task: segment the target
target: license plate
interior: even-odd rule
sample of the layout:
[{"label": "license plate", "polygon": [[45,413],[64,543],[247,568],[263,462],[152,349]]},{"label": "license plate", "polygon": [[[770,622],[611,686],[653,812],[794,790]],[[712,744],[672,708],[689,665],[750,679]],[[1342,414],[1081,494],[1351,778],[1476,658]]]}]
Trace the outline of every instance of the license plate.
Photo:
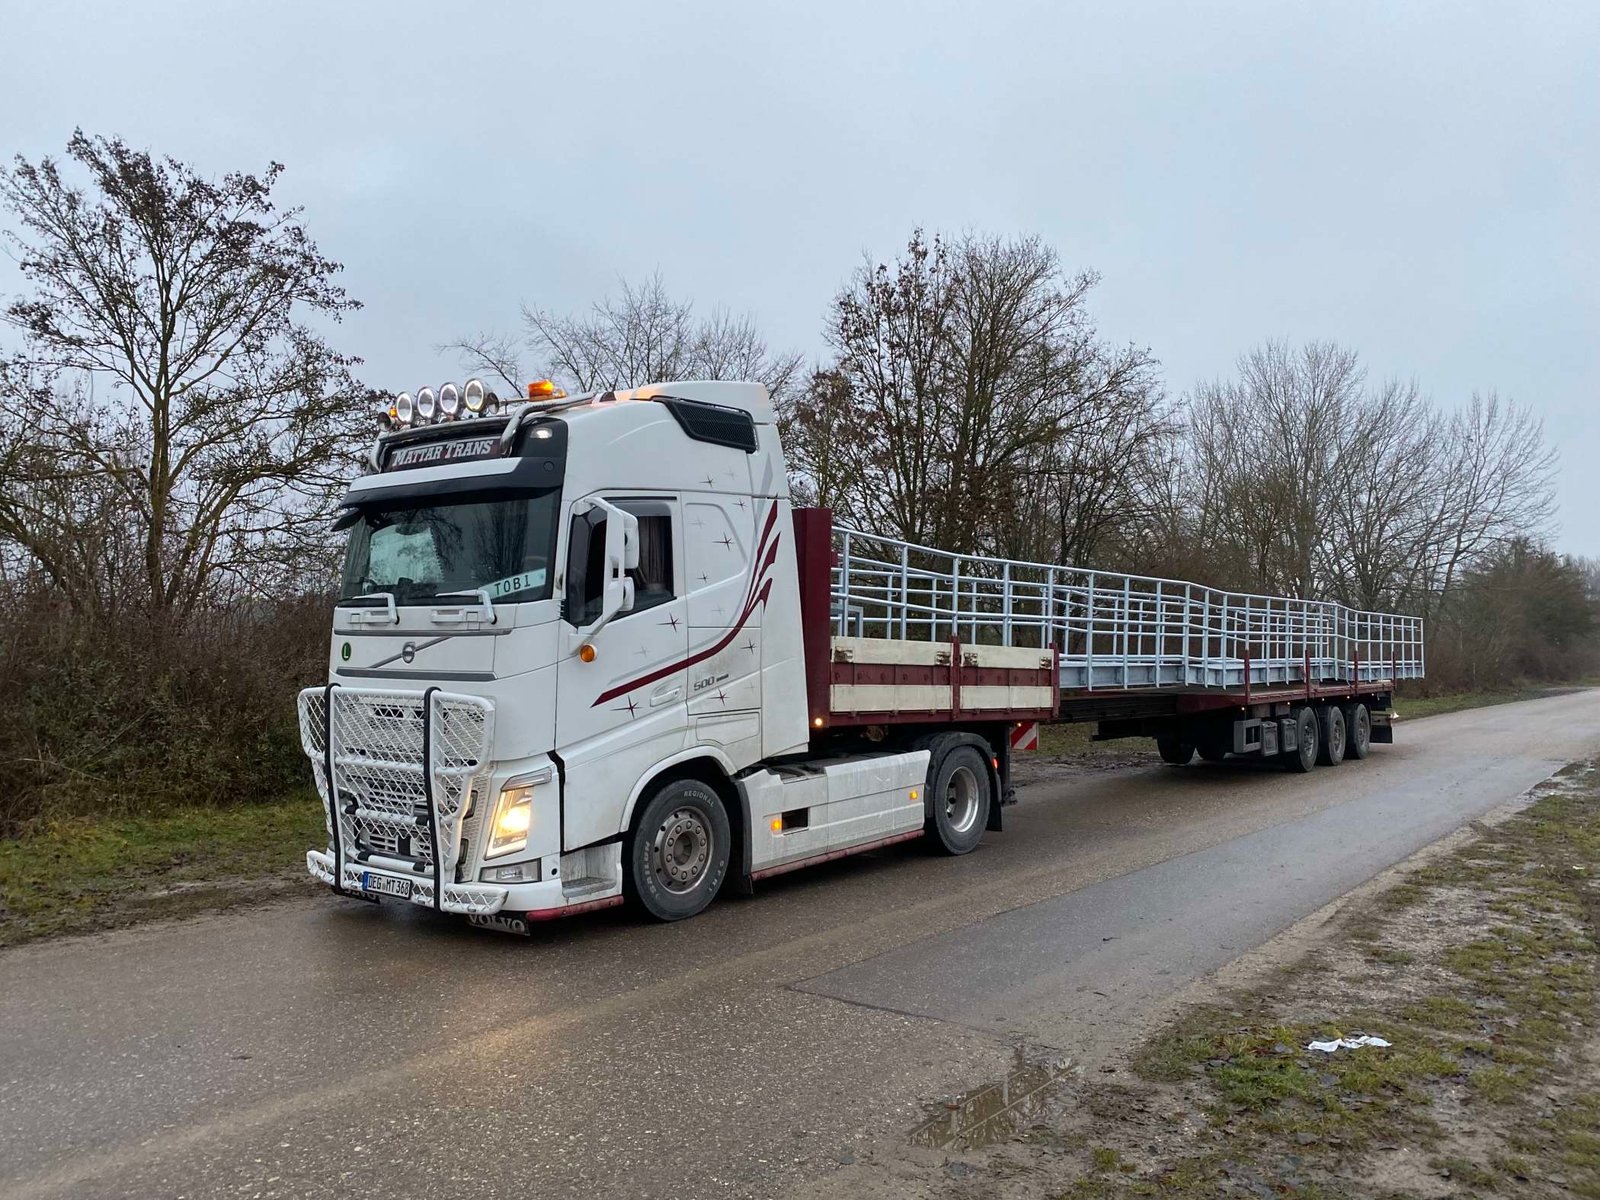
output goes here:
[{"label": "license plate", "polygon": [[412,881],[378,874],[369,871],[362,874],[361,885],[364,891],[404,898],[410,898],[412,890]]}]

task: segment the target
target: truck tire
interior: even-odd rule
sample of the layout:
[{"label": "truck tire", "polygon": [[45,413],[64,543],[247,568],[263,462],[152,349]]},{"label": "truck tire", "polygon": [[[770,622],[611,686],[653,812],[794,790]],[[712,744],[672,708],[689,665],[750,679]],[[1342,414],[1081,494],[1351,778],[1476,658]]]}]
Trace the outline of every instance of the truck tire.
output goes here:
[{"label": "truck tire", "polygon": [[1346,707],[1344,713],[1346,728],[1346,757],[1357,760],[1364,760],[1369,756],[1371,745],[1371,717],[1366,705],[1359,702]]},{"label": "truck tire", "polygon": [[1298,773],[1309,773],[1317,764],[1320,746],[1319,728],[1320,724],[1314,709],[1308,705],[1303,705],[1294,710],[1293,717],[1296,729],[1297,749],[1282,754],[1286,767]]},{"label": "truck tire", "polygon": [[1339,765],[1344,759],[1346,754],[1347,732],[1344,715],[1340,705],[1329,704],[1320,708],[1319,749],[1318,762],[1329,767]]},{"label": "truck tire", "polygon": [[1174,739],[1157,737],[1156,741],[1158,752],[1163,762],[1175,766],[1186,766],[1195,755],[1195,745]]},{"label": "truck tire", "polygon": [[930,810],[925,827],[929,843],[940,852],[950,855],[966,854],[977,847],[985,830],[992,801],[989,765],[977,748],[970,745],[958,745],[932,766],[928,788]]},{"label": "truck tire", "polygon": [[709,785],[697,779],[673,779],[660,786],[646,803],[626,848],[624,877],[626,894],[645,914],[658,921],[676,921],[698,914],[714,899],[727,874],[731,853],[731,825],[721,799]]}]

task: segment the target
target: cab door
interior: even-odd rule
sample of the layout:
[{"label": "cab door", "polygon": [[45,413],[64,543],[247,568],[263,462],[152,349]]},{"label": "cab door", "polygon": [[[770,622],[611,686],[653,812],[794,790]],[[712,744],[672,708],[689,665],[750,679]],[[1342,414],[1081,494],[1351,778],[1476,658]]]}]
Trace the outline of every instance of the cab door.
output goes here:
[{"label": "cab door", "polygon": [[[575,849],[620,833],[624,807],[635,783],[655,764],[685,748],[687,734],[685,690],[689,635],[682,555],[681,506],[677,496],[605,495],[599,497],[609,508],[575,503],[568,529],[562,581],[562,654],[557,668],[556,751],[564,763],[563,850]],[[607,562],[607,543],[616,540],[609,526],[618,510],[637,522],[635,540],[622,563]],[[615,583],[619,568],[631,585],[631,602],[599,627],[607,582]]]}]

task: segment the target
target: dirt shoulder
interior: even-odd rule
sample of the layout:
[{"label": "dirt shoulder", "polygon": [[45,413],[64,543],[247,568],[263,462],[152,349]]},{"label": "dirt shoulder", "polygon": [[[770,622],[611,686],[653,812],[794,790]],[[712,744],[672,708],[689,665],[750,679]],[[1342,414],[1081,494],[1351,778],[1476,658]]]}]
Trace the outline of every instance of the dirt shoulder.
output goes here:
[{"label": "dirt shoulder", "polygon": [[[1086,1069],[1019,1050],[1012,1075],[934,1107],[904,1145],[821,1190],[858,1196],[1131,1198],[1136,1197],[1349,1197],[1353,1200],[1457,1196],[1600,1197],[1600,1009],[1596,1006],[1600,927],[1600,770],[1577,763],[1535,790],[1530,804],[1491,826],[1480,824],[1286,935],[1248,971],[1232,969],[1210,994],[1125,1054]],[[1390,1044],[1320,1051],[1308,1044],[1366,1035]]]},{"label": "dirt shoulder", "polygon": [[308,794],[272,804],[221,808],[186,808],[151,816],[70,820],[51,823],[20,839],[0,840],[0,948],[44,937],[120,927],[154,919],[186,916],[314,892],[305,869],[305,849],[325,842],[324,820],[317,799]]}]

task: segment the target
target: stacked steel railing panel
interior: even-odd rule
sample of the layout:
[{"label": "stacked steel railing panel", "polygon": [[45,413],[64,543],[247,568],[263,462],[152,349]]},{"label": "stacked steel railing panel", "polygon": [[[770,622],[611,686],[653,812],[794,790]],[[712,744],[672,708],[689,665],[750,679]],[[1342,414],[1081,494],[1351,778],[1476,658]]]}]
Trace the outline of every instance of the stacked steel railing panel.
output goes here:
[{"label": "stacked steel railing panel", "polygon": [[958,554],[840,527],[834,530],[835,562],[832,572],[832,626],[838,635],[1058,648],[1063,689],[1232,688],[1315,682],[1357,684],[1422,677],[1425,667],[1422,620],[1410,615],[1355,610],[1333,602],[1223,591],[1190,582],[1063,566]]}]

